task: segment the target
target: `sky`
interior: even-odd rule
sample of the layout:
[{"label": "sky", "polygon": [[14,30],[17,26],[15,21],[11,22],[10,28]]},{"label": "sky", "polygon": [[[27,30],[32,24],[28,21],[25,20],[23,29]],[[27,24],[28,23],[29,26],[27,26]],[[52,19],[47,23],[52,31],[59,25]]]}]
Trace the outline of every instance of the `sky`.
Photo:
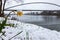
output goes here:
[{"label": "sky", "polygon": [[[38,3],[40,4],[31,4],[20,6],[19,6],[12,8],[9,9],[15,9],[19,11],[24,10],[22,9],[26,10],[24,9],[31,10],[60,10],[60,7],[54,5],[44,4]],[[56,4],[60,5],[60,0],[56,1],[58,0],[21,0],[23,1],[15,0],[17,1],[13,0],[9,0],[6,2],[5,9],[12,6],[20,4],[28,3],[35,2],[47,2]]]},{"label": "sky", "polygon": [[[18,6],[10,9],[15,9],[19,10],[26,9],[32,9],[39,10],[37,9],[44,10],[60,10],[60,7],[53,5],[46,4],[42,4],[38,3],[40,4],[31,4],[20,6]],[[56,4],[60,5],[60,0],[59,1],[55,0],[21,0],[23,1],[16,0],[18,1],[12,0],[8,0],[10,1],[7,1],[5,8],[7,8],[15,5],[27,3],[36,2],[47,2]]]}]

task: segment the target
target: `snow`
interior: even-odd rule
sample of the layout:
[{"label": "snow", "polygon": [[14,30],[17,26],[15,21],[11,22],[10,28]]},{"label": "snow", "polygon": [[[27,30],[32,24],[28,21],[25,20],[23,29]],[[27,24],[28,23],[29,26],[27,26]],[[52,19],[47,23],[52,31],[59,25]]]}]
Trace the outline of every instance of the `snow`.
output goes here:
[{"label": "snow", "polygon": [[[6,32],[5,35],[3,35],[1,36],[2,33],[0,33],[0,36],[1,36],[0,38],[0,40],[3,40],[1,38],[2,37],[4,40],[9,40],[12,37],[18,33],[22,31],[24,31],[22,33],[11,39],[11,40],[28,40],[26,38],[28,36],[29,37],[29,40],[60,40],[60,32],[54,30],[51,30],[46,28],[43,28],[42,26],[38,26],[33,24],[29,24],[29,23],[22,23],[23,22],[15,21],[15,20],[8,20],[7,23],[10,23],[10,24],[15,24],[14,27],[10,27],[10,26],[5,26],[5,29],[1,30]],[[16,7],[12,9],[28,9],[29,8],[29,9],[39,9],[40,8],[40,9],[53,9],[54,8],[54,9],[60,9],[60,7],[55,7],[55,6],[49,6],[48,5],[46,6],[46,5],[41,5],[39,4],[39,6],[37,4],[34,5],[33,3],[32,5],[22,6],[21,7]],[[6,7],[5,8],[11,7],[9,7],[14,5],[16,5],[20,3],[17,3],[15,1],[9,0],[9,2],[6,3]],[[46,0],[47,2],[55,3],[60,5],[59,3],[60,3],[59,1],[57,2],[54,0],[54,1],[51,1],[52,0],[48,1]],[[0,21],[3,21],[5,19],[3,18],[2,19],[0,18]],[[25,1],[25,2],[28,2],[28,0]],[[26,34],[28,32],[28,35]],[[30,1],[29,2],[31,2],[32,0]],[[42,1],[43,2],[43,1],[45,2],[44,0]],[[8,5],[7,3],[9,3]],[[32,1],[35,1],[35,0]],[[37,0],[40,1],[40,0]],[[11,5],[11,4],[13,4]],[[27,7],[25,8],[25,7]],[[48,8],[48,7],[50,7]],[[9,2],[10,2],[10,3]],[[9,5],[10,5],[10,6]],[[37,5],[37,6],[36,6]],[[32,6],[32,7],[31,7]],[[47,7],[47,8],[46,7]]]},{"label": "snow", "polygon": [[[51,29],[44,28],[41,26],[33,25],[35,24],[24,23],[17,21],[12,20],[8,20],[7,23],[15,24],[14,27],[5,26],[5,27],[6,28],[1,31],[6,31],[5,36],[4,35],[0,37],[5,38],[4,39],[4,40],[8,40],[15,35],[20,32],[23,31],[22,33],[11,39],[12,40],[27,40],[26,37],[29,37],[29,40],[60,40],[60,32],[53,30],[49,30]],[[28,35],[26,34],[28,31]],[[1,35],[1,32],[0,34]],[[1,38],[0,39],[1,40]]]}]

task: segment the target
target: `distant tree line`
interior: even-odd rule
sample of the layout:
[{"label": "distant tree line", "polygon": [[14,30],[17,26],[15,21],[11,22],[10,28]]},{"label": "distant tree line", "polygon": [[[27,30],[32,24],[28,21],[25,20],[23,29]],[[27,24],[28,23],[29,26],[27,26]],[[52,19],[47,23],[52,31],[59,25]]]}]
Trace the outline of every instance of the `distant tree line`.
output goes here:
[{"label": "distant tree line", "polygon": [[36,11],[38,12],[32,12],[24,14],[27,15],[53,15],[60,16],[60,11],[44,11],[40,12]]},{"label": "distant tree line", "polygon": [[60,16],[60,11],[44,11],[40,14],[43,15],[53,15]]}]

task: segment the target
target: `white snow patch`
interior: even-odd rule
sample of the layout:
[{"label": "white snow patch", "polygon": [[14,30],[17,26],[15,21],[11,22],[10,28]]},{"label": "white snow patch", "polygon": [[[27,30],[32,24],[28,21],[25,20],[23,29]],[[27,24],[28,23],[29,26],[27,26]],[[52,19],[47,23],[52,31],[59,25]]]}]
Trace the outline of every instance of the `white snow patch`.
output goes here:
[{"label": "white snow patch", "polygon": [[[4,26],[7,27],[1,31],[6,31],[5,35],[7,36],[0,36],[5,39],[3,40],[7,40],[15,35],[20,32],[23,31],[23,32],[12,39],[13,40],[25,40],[26,36],[26,32],[30,33],[29,34],[28,37],[29,35],[29,40],[60,40],[60,32],[57,32],[57,31],[44,28],[43,27],[32,24],[24,23],[17,21],[12,20],[8,20],[7,23],[12,23],[13,24],[14,22],[15,26],[15,27]],[[1,40],[1,37],[0,39]]]}]

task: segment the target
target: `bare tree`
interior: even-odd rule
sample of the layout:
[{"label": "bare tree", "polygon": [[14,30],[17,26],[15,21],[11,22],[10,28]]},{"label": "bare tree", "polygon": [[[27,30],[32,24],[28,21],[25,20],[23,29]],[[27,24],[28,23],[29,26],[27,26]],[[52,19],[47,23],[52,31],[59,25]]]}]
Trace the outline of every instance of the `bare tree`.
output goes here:
[{"label": "bare tree", "polygon": [[1,0],[0,1],[0,17],[4,17],[4,9],[6,1],[7,0],[4,0],[4,4],[3,2],[2,4],[3,1]]},{"label": "bare tree", "polygon": [[2,0],[0,0],[0,17],[2,17]]}]

